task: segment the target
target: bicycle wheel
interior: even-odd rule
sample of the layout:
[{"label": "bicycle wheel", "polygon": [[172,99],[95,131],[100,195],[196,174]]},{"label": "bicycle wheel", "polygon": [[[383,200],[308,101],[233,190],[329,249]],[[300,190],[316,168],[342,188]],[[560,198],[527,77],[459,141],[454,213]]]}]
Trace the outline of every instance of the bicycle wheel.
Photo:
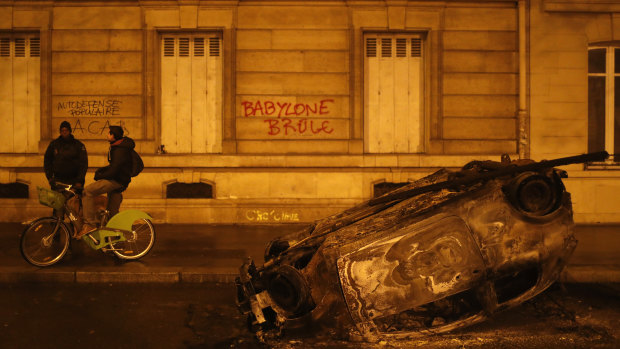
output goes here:
[{"label": "bicycle wheel", "polygon": [[70,242],[70,235],[69,230],[65,224],[61,222],[55,234],[54,229],[58,219],[51,217],[45,217],[32,222],[24,231],[21,236],[20,247],[21,254],[27,262],[36,266],[43,267],[49,266],[56,263],[61,260],[68,250]]},{"label": "bicycle wheel", "polygon": [[150,251],[154,244],[155,236],[155,230],[150,220],[144,219],[138,219],[133,223],[131,232],[125,234],[126,241],[118,242],[112,245],[114,249],[113,251],[119,258],[131,260],[140,258],[144,256]]}]

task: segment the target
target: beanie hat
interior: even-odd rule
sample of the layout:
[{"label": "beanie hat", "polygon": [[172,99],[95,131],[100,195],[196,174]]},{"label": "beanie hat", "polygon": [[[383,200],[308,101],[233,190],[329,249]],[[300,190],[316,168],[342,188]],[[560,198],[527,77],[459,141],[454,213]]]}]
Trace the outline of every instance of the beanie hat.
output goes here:
[{"label": "beanie hat", "polygon": [[122,127],[120,126],[109,126],[109,132],[114,136],[115,140],[121,139],[123,136],[124,132]]},{"label": "beanie hat", "polygon": [[64,129],[62,128],[67,128],[69,131],[70,132],[72,131],[70,123],[67,121],[62,121],[60,125],[60,130]]}]

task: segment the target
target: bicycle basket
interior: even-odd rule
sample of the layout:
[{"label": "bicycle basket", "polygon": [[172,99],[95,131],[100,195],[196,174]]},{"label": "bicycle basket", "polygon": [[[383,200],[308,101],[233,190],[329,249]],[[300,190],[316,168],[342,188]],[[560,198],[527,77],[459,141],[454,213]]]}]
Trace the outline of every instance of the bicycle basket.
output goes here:
[{"label": "bicycle basket", "polygon": [[46,188],[41,187],[37,187],[38,191],[39,198],[39,202],[44,205],[51,207],[57,210],[62,209],[65,201],[65,197],[60,193]]}]

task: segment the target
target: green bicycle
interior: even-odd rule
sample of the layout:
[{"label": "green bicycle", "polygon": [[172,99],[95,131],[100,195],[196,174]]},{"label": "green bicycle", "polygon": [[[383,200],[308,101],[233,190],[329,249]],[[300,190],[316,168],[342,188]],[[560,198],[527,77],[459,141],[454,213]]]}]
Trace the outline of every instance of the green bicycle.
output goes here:
[{"label": "green bicycle", "polygon": [[[72,200],[81,199],[72,185],[56,183],[58,188],[62,189],[62,193],[45,188],[38,187],[39,200],[41,204],[54,208],[56,212],[63,212],[52,217],[44,217],[36,219],[27,226],[21,235],[20,248],[21,254],[27,262],[35,266],[44,267],[50,266],[60,261],[65,255],[69,249],[71,238],[78,231],[80,214],[76,210],[74,205],[67,204]],[[98,229],[81,237],[91,248],[105,252],[113,252],[119,259],[134,260],[143,257],[150,251],[154,244],[155,238],[155,232],[152,222],[152,217],[140,210],[130,210],[122,211],[110,218],[109,210],[101,209]]]}]

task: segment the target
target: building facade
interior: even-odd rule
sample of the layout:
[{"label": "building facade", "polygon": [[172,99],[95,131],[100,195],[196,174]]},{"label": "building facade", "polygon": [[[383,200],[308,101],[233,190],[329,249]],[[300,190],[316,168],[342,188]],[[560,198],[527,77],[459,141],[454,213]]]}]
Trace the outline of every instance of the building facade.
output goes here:
[{"label": "building facade", "polygon": [[[502,153],[539,160],[573,155],[604,149],[613,154],[620,143],[616,118],[620,118],[620,4],[613,0],[431,1],[315,0],[109,1],[0,1],[0,124],[5,131],[0,146],[0,183],[6,186],[0,199],[0,220],[22,221],[48,212],[38,204],[36,186],[46,186],[42,155],[64,119],[71,123],[74,135],[85,143],[89,154],[88,184],[96,168],[106,164],[106,126],[122,124],[127,135],[134,139],[146,167],[127,189],[122,207],[144,209],[158,222],[209,223],[258,223],[309,222],[341,211],[400,184],[423,177],[441,167],[459,167],[474,159],[499,160]],[[605,163],[567,166],[570,177],[566,182],[573,197],[577,223],[620,222],[620,168],[614,160]],[[26,195],[14,195],[10,185],[21,186]]]}]

